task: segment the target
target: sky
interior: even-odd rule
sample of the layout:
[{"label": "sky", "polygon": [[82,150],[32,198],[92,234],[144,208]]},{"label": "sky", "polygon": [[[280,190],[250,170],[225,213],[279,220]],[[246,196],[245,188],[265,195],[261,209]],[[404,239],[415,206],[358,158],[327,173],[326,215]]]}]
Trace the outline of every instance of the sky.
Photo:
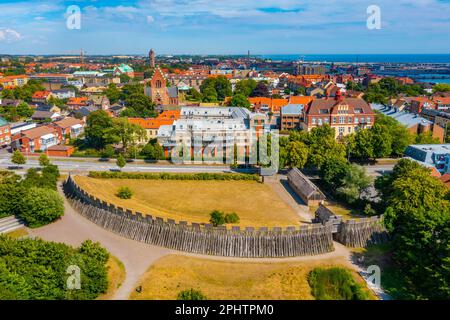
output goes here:
[{"label": "sky", "polygon": [[[82,49],[88,54],[146,54],[152,47],[157,54],[246,54],[248,50],[255,54],[450,54],[450,0],[276,0],[136,0],[132,1],[110,0],[60,0],[8,1],[0,0],[0,54],[76,54]],[[367,24],[368,15],[367,8],[371,5],[378,5],[381,15],[381,29],[368,29]],[[66,21],[72,17],[66,12],[70,5],[77,5],[81,10],[80,29],[68,29]]]}]

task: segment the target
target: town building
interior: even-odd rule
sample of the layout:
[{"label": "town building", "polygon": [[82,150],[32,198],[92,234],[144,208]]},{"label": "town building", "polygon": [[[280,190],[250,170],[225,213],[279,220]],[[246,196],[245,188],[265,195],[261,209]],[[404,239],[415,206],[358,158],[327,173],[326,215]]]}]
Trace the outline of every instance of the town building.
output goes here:
[{"label": "town building", "polygon": [[0,77],[0,85],[7,89],[12,89],[16,87],[20,87],[24,85],[28,82],[28,76],[24,75],[14,75],[12,76]]},{"label": "town building", "polygon": [[62,142],[68,143],[70,139],[74,139],[80,136],[83,132],[85,123],[81,120],[71,117],[67,117],[61,120],[53,122],[54,127],[58,130],[58,133],[61,138]]},{"label": "town building", "polygon": [[405,152],[405,156],[409,157],[419,162],[423,165],[427,167],[433,167],[437,169],[441,174],[450,173],[450,144],[431,144],[427,145],[411,145],[407,148]]},{"label": "town building", "polygon": [[70,89],[61,89],[57,90],[52,90],[52,95],[57,98],[62,100],[65,99],[74,98],[75,96],[75,91]]},{"label": "town building", "polygon": [[130,78],[134,78],[134,72],[133,68],[128,65],[124,64],[119,65],[121,66],[116,66],[113,70],[113,75],[115,76],[126,75],[130,77]]},{"label": "town building", "polygon": [[12,137],[12,145],[11,143],[13,149],[18,149],[26,153],[33,153],[39,151],[46,151],[49,147],[57,145],[61,142],[61,137],[58,133],[58,130],[54,126],[48,125],[44,125],[31,129],[23,131],[16,135]]},{"label": "town building", "polygon": [[0,117],[0,147],[4,147],[9,145],[11,142],[11,128],[9,123],[4,119]]},{"label": "town building", "polygon": [[45,103],[53,96],[51,92],[49,91],[36,91],[32,96],[32,102],[37,103]]},{"label": "town building", "polygon": [[163,146],[166,158],[172,156],[182,145],[186,146],[190,146],[189,157],[185,156],[191,160],[190,156],[210,159],[215,158],[217,162],[222,162],[226,159],[230,159],[236,149],[238,163],[244,163],[251,153],[255,151],[256,145],[256,139],[264,132],[269,132],[270,128],[268,124],[268,119],[265,114],[253,113],[246,108],[230,107],[182,107],[180,114],[180,118],[171,125],[161,125],[158,131],[158,141]]},{"label": "town building", "polygon": [[177,87],[167,87],[167,80],[164,74],[160,68],[156,67],[151,78],[148,80],[146,80],[145,91],[145,95],[149,97],[155,104],[160,105],[178,105],[178,91]]},{"label": "town building", "polygon": [[375,114],[370,105],[365,101],[361,99],[351,98],[345,98],[338,92],[335,98],[321,99],[313,100],[304,110],[304,121],[302,124],[304,130],[311,131],[313,128],[327,124],[336,129],[335,130],[336,138],[341,138],[360,129],[367,129],[373,126],[375,119]]},{"label": "town building", "polygon": [[301,128],[301,123],[303,120],[303,110],[306,105],[300,104],[290,104],[281,108],[280,119],[280,128],[282,131],[295,129],[297,130]]},{"label": "town building", "polygon": [[146,140],[141,142],[147,142],[152,139],[157,138],[159,128],[163,125],[171,125],[180,118],[180,110],[168,110],[162,112],[158,117],[154,118],[128,118],[128,123],[136,124],[140,126],[146,130]]}]

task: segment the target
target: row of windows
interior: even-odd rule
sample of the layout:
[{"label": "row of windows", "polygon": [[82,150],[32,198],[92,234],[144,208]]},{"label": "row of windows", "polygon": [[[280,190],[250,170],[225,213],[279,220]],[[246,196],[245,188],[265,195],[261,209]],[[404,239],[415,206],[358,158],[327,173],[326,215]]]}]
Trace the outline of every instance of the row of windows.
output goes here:
[{"label": "row of windows", "polygon": [[[332,122],[333,124],[337,124],[339,120],[339,124],[343,124],[347,123],[352,124],[354,120],[355,125],[356,124],[363,123],[369,123],[371,122],[371,118],[369,115],[367,118],[363,117],[358,118],[358,117],[353,118],[351,117],[347,117],[342,116],[338,117],[332,117]],[[325,123],[329,123],[329,119],[327,118],[321,118],[315,119],[317,118],[312,118],[312,124],[316,124],[321,125]]]}]

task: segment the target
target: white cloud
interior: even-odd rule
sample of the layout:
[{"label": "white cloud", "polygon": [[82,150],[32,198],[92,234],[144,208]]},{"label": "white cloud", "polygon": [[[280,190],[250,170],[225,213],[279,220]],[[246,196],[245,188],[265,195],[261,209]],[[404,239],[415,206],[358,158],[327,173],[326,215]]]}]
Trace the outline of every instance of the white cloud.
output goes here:
[{"label": "white cloud", "polygon": [[20,33],[13,29],[7,28],[5,29],[0,29],[0,42],[4,42],[3,41],[7,42],[11,42],[20,40],[22,37]]},{"label": "white cloud", "polygon": [[152,24],[155,20],[153,16],[149,15],[146,17],[146,19],[148,24]]}]

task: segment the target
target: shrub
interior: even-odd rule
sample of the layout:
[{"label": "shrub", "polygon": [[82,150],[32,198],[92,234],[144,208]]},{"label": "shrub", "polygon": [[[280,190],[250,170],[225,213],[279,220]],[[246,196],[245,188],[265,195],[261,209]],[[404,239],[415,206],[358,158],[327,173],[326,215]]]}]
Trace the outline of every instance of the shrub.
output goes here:
[{"label": "shrub", "polygon": [[240,220],[239,216],[235,213],[225,214],[223,212],[216,210],[214,210],[210,215],[210,220],[211,224],[216,227],[227,223],[238,223]]},{"label": "shrub", "polygon": [[238,215],[237,214],[233,212],[234,213],[226,214],[225,217],[225,223],[239,223],[240,219]]},{"label": "shrub", "polygon": [[49,165],[50,163],[50,161],[47,155],[45,154],[41,154],[39,157],[39,163],[41,167],[44,167]]},{"label": "shrub", "polygon": [[226,223],[225,219],[225,215],[221,212],[217,210],[214,210],[210,215],[210,221],[212,225],[216,227],[220,225],[222,225]]},{"label": "shrub", "polygon": [[34,228],[42,226],[50,223],[62,216],[64,212],[63,198],[54,190],[32,187],[26,192],[21,205],[21,209],[18,214],[26,223],[29,227]]},{"label": "shrub", "polygon": [[326,269],[320,268],[316,268],[311,271],[308,278],[308,281],[312,291],[313,296],[318,300],[368,300],[368,294],[363,289],[361,285],[357,284],[352,275],[348,270],[335,267]]},{"label": "shrub", "polygon": [[178,295],[177,298],[177,300],[207,300],[206,296],[202,294],[202,292],[198,290],[192,288],[190,289],[181,291]]},{"label": "shrub", "polygon": [[22,153],[18,150],[15,150],[11,158],[11,162],[17,165],[21,165],[26,163],[26,159]]},{"label": "shrub", "polygon": [[259,181],[260,179],[257,174],[229,173],[158,173],[144,173],[122,172],[94,171],[89,172],[89,176],[93,178],[112,179],[132,179],[155,180],[211,180],[234,181],[244,180],[245,181]]},{"label": "shrub", "polygon": [[[71,299],[79,300],[94,299],[107,290],[108,286],[107,267],[106,263],[109,257],[109,253],[97,243],[93,243],[89,240],[82,243],[81,247],[77,249],[61,243],[48,242],[38,239],[29,239],[17,240],[4,236],[0,236],[0,300],[40,300],[44,299],[53,300]],[[66,271],[71,264],[79,267],[81,271],[81,288],[77,290],[67,290],[66,282],[69,276]]]},{"label": "shrub", "polygon": [[120,187],[118,190],[117,195],[116,193],[117,197],[118,197],[122,199],[131,199],[133,193],[131,189],[127,187]]}]

